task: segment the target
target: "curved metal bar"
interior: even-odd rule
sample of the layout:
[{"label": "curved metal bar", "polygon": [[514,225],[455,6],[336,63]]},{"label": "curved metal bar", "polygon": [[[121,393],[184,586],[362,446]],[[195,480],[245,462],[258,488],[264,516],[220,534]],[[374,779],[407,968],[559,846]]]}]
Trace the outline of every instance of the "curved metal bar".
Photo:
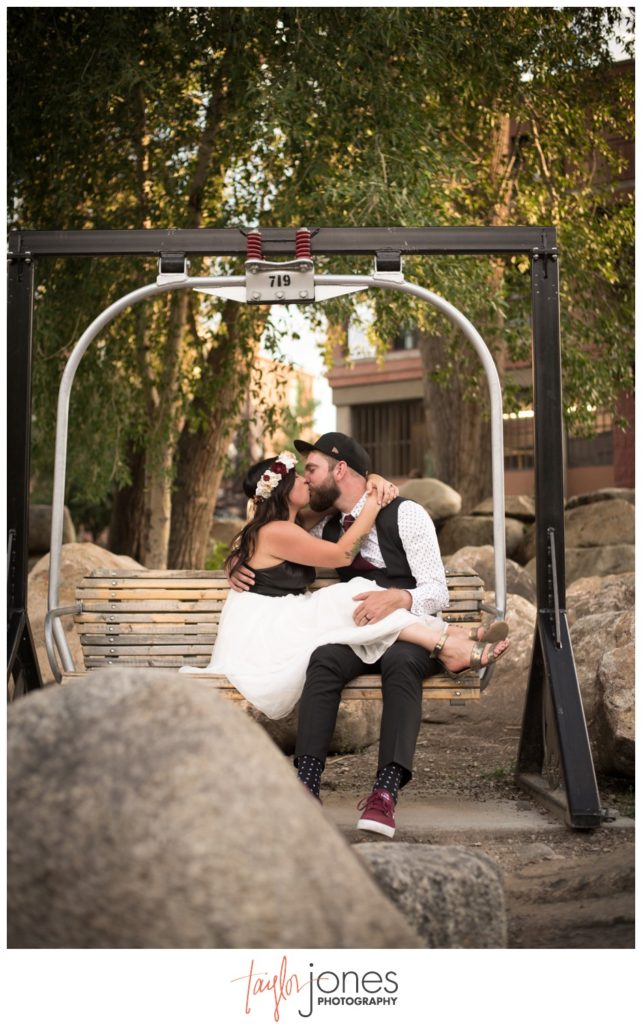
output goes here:
[{"label": "curved metal bar", "polygon": [[503,425],[501,385],[494,360],[486,344],[477,330],[465,316],[442,297],[424,288],[405,281],[386,280],[380,277],[340,275],[315,276],[315,282],[336,285],[350,284],[405,292],[425,301],[440,311],[457,326],[471,343],[479,356],[487,375],[491,406],[491,437],[495,582],[495,602],[499,619],[504,619],[506,612],[506,558],[504,481]]},{"label": "curved metal bar", "polygon": [[[52,510],[48,604],[49,612],[57,608],[59,597],[60,562],[62,545],[69,405],[71,388],[79,363],[91,343],[103,328],[121,312],[145,299],[152,298],[169,291],[191,288],[203,283],[222,288],[231,284],[245,285],[245,276],[220,278],[190,278],[147,285],[127,294],[106,308],[88,327],[77,342],[67,363],[61,382],[58,398]],[[61,623],[57,617],[53,620],[53,633],[65,672],[75,671],[74,664]],[[54,675],[59,668],[47,651]]]},{"label": "curved metal bar", "polygon": [[79,614],[82,610],[82,605],[79,601],[76,605],[53,609],[47,612],[44,623],[44,629],[45,645],[48,658],[55,681],[60,683],[62,679],[62,675],[57,662],[54,642],[53,627],[62,615],[71,614]]},{"label": "curved metal bar", "polygon": [[[127,294],[105,309],[87,328],[75,346],[63,374],[58,399],[50,555],[50,570],[48,604],[50,619],[45,632],[52,631],[65,671],[74,671],[75,667],[59,617],[58,601],[63,525],[69,404],[71,388],[79,363],[91,343],[102,329],[121,312],[141,301],[169,291],[205,286],[223,289],[232,285],[245,286],[245,276],[220,278],[188,278],[151,284]],[[499,617],[504,619],[506,608],[506,569],[504,513],[503,432],[501,386],[494,361],[485,343],[475,328],[462,313],[440,296],[421,287],[402,280],[387,280],[381,277],[349,275],[315,275],[315,284],[376,288],[405,292],[425,301],[439,310],[459,328],[476,350],[487,373],[491,404],[492,463],[495,570],[495,598]],[[59,672],[52,641],[46,648],[54,676]]]}]

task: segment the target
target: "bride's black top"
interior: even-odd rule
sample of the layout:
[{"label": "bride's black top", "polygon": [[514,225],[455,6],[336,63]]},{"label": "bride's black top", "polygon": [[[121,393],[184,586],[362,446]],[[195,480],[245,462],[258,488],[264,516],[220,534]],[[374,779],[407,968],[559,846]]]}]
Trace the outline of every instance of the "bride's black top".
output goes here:
[{"label": "bride's black top", "polygon": [[255,581],[249,592],[265,596],[273,596],[278,597],[290,594],[303,594],[308,586],[314,582],[316,574],[314,568],[287,561],[283,561],[272,567],[265,569],[254,569],[250,566],[245,566],[255,573]]}]

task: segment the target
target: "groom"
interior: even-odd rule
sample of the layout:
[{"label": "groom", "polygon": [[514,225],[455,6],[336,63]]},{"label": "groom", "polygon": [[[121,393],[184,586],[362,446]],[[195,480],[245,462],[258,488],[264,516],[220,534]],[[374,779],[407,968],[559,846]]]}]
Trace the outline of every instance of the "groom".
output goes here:
[{"label": "groom", "polygon": [[[423,678],[435,672],[435,663],[425,649],[404,641],[396,641],[375,665],[366,665],[349,646],[332,643],[316,649],[310,660],[299,708],[295,762],[300,780],[318,798],[321,776],[334,730],[341,694],[348,681],[363,673],[381,672],[383,708],[380,735],[378,771],[371,794],[359,805],[363,812],[357,827],[392,837],[395,830],[394,810],[399,790],[411,779],[415,747],[421,721]],[[386,591],[365,591],[357,596],[354,617],[357,626],[377,621],[396,609],[405,608],[418,615],[437,614],[448,605],[448,591],[434,526],[425,509],[411,500],[396,498],[382,510],[351,566],[336,570],[342,580],[366,576]],[[305,458],[305,479],[310,488],[310,508],[327,514],[310,532],[326,540],[337,541],[361,510],[366,498],[366,479],[370,466],[369,456],[359,444],[345,434],[330,431],[311,444],[297,439],[293,444]]]}]

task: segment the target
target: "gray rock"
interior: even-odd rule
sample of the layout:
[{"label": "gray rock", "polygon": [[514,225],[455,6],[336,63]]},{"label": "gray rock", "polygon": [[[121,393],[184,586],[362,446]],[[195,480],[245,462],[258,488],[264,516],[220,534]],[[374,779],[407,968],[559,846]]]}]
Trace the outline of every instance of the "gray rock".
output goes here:
[{"label": "gray rock", "polygon": [[[566,556],[565,561],[567,586],[579,579],[584,577],[618,575],[635,571],[635,548],[633,544],[615,544],[592,548],[566,548]],[[536,559],[532,558],[525,566],[527,572],[536,578]]]},{"label": "gray rock", "polygon": [[[466,546],[472,546],[476,547],[493,544],[493,522],[492,518],[477,515],[461,516],[450,517],[438,530],[438,539],[442,555],[449,555]],[[506,553],[508,558],[512,558],[522,543],[524,531],[524,523],[507,517],[505,521]]]},{"label": "gray rock", "polygon": [[[468,701],[461,711],[461,716],[471,723],[489,727],[494,731],[503,727],[513,727],[521,725],[532,653],[536,619],[536,607],[521,596],[508,594],[506,619],[509,626],[510,647],[496,664],[488,686],[483,692],[479,701]],[[492,603],[494,594],[484,593],[485,602]]]},{"label": "gray rock", "polygon": [[570,509],[589,504],[618,498],[629,502],[635,506],[635,490],[631,488],[603,488],[595,491],[573,496],[566,501],[566,508]]},{"label": "gray rock", "polygon": [[633,609],[635,602],[635,573],[630,572],[612,575],[584,577],[574,581],[567,589],[567,599],[566,604],[569,624],[571,625],[584,616]]},{"label": "gray rock", "polygon": [[[634,544],[635,511],[631,504],[621,499],[612,499],[598,503],[576,506],[565,513],[565,545],[567,553],[567,566],[569,550],[576,548],[587,548],[628,547]],[[526,530],[519,550],[516,556],[521,564],[525,565],[536,556],[536,531],[534,526]],[[605,575],[601,571],[594,575]]]},{"label": "gray rock", "polygon": [[[128,556],[117,555],[93,543],[63,544],[61,551],[59,602],[61,607],[74,605],[76,587],[84,577],[95,570],[104,569],[126,570],[143,569],[142,565]],[[44,620],[48,609],[49,554],[39,560],[31,570],[28,579],[28,611],[43,683],[53,683],[53,677],[44,645]],[[72,616],[63,616],[61,620],[75,665],[78,671],[84,670],[84,661],[79,636],[75,628]]]},{"label": "gray rock", "polygon": [[[468,546],[460,549],[453,554],[447,556],[445,560],[448,567],[457,570],[468,569],[478,574],[483,581],[485,589],[495,591],[495,577],[494,548],[490,545],[484,545],[479,547]],[[506,560],[506,584],[508,593],[518,595],[533,603],[536,601],[536,587],[532,576],[516,562],[511,559]]]},{"label": "gray rock", "polygon": [[457,846],[427,847],[410,844],[360,844],[356,849],[369,866],[382,889],[432,949],[478,949],[505,948],[507,943],[507,926],[501,868],[485,855]]},{"label": "gray rock", "polygon": [[635,537],[635,507],[628,502],[621,499],[614,499],[607,502],[578,506],[565,513],[565,527],[566,545],[571,548],[599,547],[609,545],[633,544]]},{"label": "gray rock", "polygon": [[[29,552],[33,554],[42,554],[50,550],[52,507],[48,505],[31,504],[29,508]],[[70,543],[76,543],[76,531],[69,510],[65,505],[63,515],[63,544]]]},{"label": "gray rock", "polygon": [[62,687],[51,687],[17,701],[8,710],[8,945],[17,948],[416,948],[423,943],[382,893],[315,801],[298,783],[293,770],[264,733],[237,708],[196,681],[160,670],[108,669]]},{"label": "gray rock", "polygon": [[615,612],[602,613],[581,617],[570,627],[570,636],[584,710],[591,739],[596,745],[598,737],[597,719],[599,710],[600,698],[597,675],[601,660],[605,652],[626,646],[633,641],[634,616],[632,611]]},{"label": "gray rock", "polygon": [[599,701],[597,725],[600,769],[632,780],[635,776],[635,712],[634,708],[635,672],[635,647],[633,642],[604,653],[600,661],[597,673],[597,690]]},{"label": "gray rock", "polygon": [[[535,509],[534,498],[529,495],[506,495],[504,502],[506,516],[515,519],[528,523],[534,522],[535,518]],[[491,496],[475,507],[470,514],[475,515],[492,515],[493,511],[493,501]]]},{"label": "gray rock", "polygon": [[407,481],[400,487],[400,496],[411,499],[424,507],[434,521],[444,520],[460,512],[462,501],[461,497],[453,488],[439,480],[432,478],[422,478]]},{"label": "gray rock", "polygon": [[[332,754],[354,753],[362,750],[378,741],[379,737],[382,707],[381,700],[351,700],[340,701],[334,733],[328,752]],[[287,754],[293,754],[295,749],[298,723],[298,713],[296,707],[285,719],[273,720],[268,718],[246,701],[241,701],[241,705],[253,719],[259,723],[282,751]]]}]

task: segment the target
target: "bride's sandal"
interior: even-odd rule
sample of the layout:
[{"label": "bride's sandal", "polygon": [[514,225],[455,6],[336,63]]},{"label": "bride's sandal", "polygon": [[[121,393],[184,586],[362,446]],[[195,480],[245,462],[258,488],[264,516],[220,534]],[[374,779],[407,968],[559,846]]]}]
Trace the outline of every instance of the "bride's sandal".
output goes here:
[{"label": "bride's sandal", "polygon": [[[482,658],[487,647],[492,647],[493,642],[489,643],[486,641],[476,641],[473,645],[470,657],[470,665],[456,672],[449,670],[440,659],[437,659],[448,677],[452,679],[456,679],[465,675],[471,672],[477,672],[487,668],[499,660],[508,649],[508,645],[496,655],[493,647],[488,654],[486,664],[482,665]],[[443,648],[448,637],[447,629],[445,629],[432,652],[433,657],[437,656]],[[501,641],[494,641],[495,645]]]}]

